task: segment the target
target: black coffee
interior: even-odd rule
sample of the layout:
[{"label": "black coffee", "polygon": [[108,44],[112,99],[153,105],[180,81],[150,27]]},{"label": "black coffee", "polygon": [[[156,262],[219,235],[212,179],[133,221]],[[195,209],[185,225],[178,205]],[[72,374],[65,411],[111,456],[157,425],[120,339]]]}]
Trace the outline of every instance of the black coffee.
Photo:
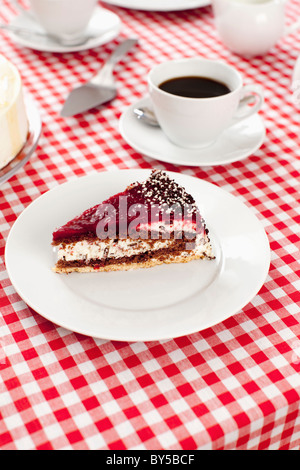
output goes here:
[{"label": "black coffee", "polygon": [[209,78],[198,76],[184,76],[182,77],[178,77],[167,80],[160,84],[159,88],[165,92],[179,96],[191,98],[208,98],[221,96],[231,92],[231,90],[223,83]]}]

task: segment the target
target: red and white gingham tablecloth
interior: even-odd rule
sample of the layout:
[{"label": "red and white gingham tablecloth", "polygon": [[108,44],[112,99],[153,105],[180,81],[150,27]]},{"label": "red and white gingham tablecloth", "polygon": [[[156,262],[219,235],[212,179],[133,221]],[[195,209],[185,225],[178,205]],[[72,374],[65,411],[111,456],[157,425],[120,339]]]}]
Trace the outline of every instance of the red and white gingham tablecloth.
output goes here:
[{"label": "red and white gingham tablecloth", "polygon": [[[300,449],[300,387],[299,202],[300,110],[291,89],[292,71],[300,51],[300,31],[283,39],[265,56],[248,60],[234,55],[224,47],[216,32],[211,6],[180,12],[147,12],[130,10],[102,4],[119,15],[122,23],[120,35],[108,44],[88,51],[62,54],[38,52],[18,45],[6,33],[0,33],[0,51],[19,68],[25,88],[37,103],[43,123],[43,132],[36,151],[26,166],[0,188],[0,436],[0,448],[4,450],[77,450],[104,450],[287,449]],[[243,201],[260,220],[268,236],[271,248],[271,266],[266,282],[253,300],[234,316],[212,328],[185,337],[158,342],[130,343],[93,339],[56,326],[29,308],[16,293],[7,275],[4,257],[5,243],[12,225],[25,208],[40,195],[62,183],[95,172],[127,169],[160,168],[195,176],[217,185]],[[119,117],[126,107],[145,95],[147,88],[146,76],[152,66],[165,60],[199,55],[212,59],[223,59],[243,73],[246,83],[257,83],[263,86],[266,100],[262,113],[267,129],[267,136],[263,146],[246,160],[222,166],[199,168],[164,164],[137,153],[121,137],[118,128]],[[141,38],[138,47],[117,65],[115,71],[119,90],[117,98],[100,111],[94,110],[76,118],[63,119],[58,114],[70,89],[90,78],[122,39],[133,36]],[[0,4],[0,22],[10,22],[16,14],[11,2],[6,0]],[[290,0],[287,5],[287,25],[300,17],[299,0]]]}]

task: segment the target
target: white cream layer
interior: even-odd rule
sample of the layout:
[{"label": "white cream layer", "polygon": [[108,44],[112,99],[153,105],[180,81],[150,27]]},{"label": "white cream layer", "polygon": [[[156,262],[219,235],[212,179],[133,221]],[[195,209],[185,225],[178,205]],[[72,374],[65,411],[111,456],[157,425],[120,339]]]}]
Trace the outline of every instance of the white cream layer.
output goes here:
[{"label": "white cream layer", "polygon": [[[171,240],[158,240],[151,244],[149,242],[141,240],[136,240],[120,239],[115,242],[114,240],[109,240],[105,242],[98,240],[90,242],[83,240],[75,243],[59,245],[57,251],[58,260],[71,261],[86,261],[100,259],[112,258],[116,259],[124,257],[129,257],[142,254],[150,250],[155,251],[169,246],[174,242]],[[199,235],[196,240],[195,249],[191,252],[198,255],[206,254],[208,256],[212,256],[210,243],[205,240]],[[190,248],[187,243],[187,250],[191,249]],[[185,253],[190,255],[191,251]]]},{"label": "white cream layer", "polygon": [[19,73],[15,66],[0,54],[0,140],[1,144],[0,151],[0,169],[6,165],[16,156],[23,146],[26,141],[28,132],[28,122],[23,98],[22,83]]},{"label": "white cream layer", "polygon": [[129,257],[143,253],[151,249],[156,250],[167,247],[170,244],[171,240],[157,241],[152,246],[145,241],[121,239],[116,242],[113,240],[109,240],[105,242],[98,240],[90,242],[84,240],[67,245],[60,245],[58,248],[58,259],[67,261],[84,260],[86,261],[94,259],[113,258]]}]

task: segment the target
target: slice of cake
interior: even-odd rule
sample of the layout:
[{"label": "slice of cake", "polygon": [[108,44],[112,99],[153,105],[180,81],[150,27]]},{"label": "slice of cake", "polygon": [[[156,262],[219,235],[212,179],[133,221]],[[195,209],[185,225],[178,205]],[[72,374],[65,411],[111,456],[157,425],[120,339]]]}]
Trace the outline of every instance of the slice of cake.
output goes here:
[{"label": "slice of cake", "polygon": [[213,259],[212,250],[205,223],[192,196],[188,193],[165,173],[161,171],[154,170],[146,181],[133,183],[123,192],[115,195],[100,204],[89,209],[60,228],[53,233],[53,244],[57,251],[57,261],[54,271],[58,273],[108,271],[125,270],[153,266],[165,263],[183,263],[202,258]]},{"label": "slice of cake", "polygon": [[22,84],[19,73],[15,66],[0,54],[0,169],[4,168],[13,158],[15,158],[26,142],[28,133],[28,124],[23,97]]}]

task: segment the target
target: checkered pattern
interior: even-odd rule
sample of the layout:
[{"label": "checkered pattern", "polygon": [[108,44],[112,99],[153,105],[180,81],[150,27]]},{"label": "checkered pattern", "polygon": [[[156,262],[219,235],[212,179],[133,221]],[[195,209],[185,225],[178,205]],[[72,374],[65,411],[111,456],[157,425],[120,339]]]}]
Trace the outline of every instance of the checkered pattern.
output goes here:
[{"label": "checkered pattern", "polygon": [[[300,437],[299,398],[300,391],[299,262],[299,108],[291,89],[291,75],[300,47],[300,32],[279,41],[268,55],[249,60],[233,55],[222,44],[215,30],[211,7],[182,12],[154,13],[105,6],[121,16],[122,26],[120,37],[98,49],[72,54],[55,54],[38,52],[16,45],[8,35],[0,32],[0,51],[19,68],[26,89],[37,102],[43,122],[43,133],[36,152],[23,169],[0,188],[0,377],[0,445],[2,449],[190,449],[299,449]],[[190,174],[216,184],[245,202],[262,222],[269,238],[272,254],[269,276],[257,296],[236,315],[213,328],[174,340],[132,344],[98,340],[80,335],[56,326],[28,308],[16,293],[8,278],[4,262],[4,247],[10,228],[23,209],[44,192],[68,180],[96,171],[154,167]],[[146,75],[154,64],[168,59],[197,56],[225,60],[241,71],[247,83],[255,82],[264,86],[266,101],[262,114],[267,127],[267,137],[263,146],[246,160],[228,165],[203,169],[165,165],[135,152],[119,135],[118,120],[123,110],[146,93]],[[123,37],[138,36],[141,44],[116,66],[119,93],[116,99],[100,111],[96,110],[76,118],[63,120],[58,113],[69,90],[93,75]],[[287,8],[287,24],[300,17],[300,6],[298,0],[289,0]],[[1,2],[0,21],[10,21],[16,13],[9,1]]]}]

